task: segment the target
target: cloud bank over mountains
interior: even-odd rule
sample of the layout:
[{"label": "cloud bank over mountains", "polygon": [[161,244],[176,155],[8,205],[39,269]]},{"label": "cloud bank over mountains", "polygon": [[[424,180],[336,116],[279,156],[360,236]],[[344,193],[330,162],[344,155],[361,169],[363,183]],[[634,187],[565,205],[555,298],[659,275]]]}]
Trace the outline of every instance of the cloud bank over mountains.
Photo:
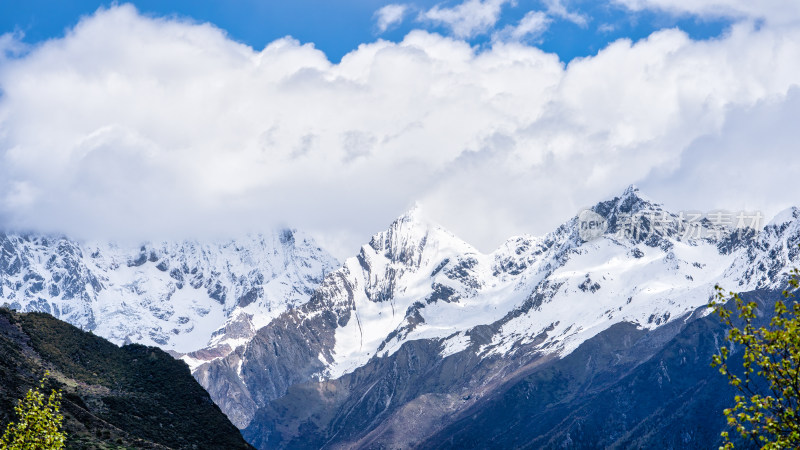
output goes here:
[{"label": "cloud bank over mountains", "polygon": [[[743,19],[718,39],[695,41],[678,29],[661,30],[640,41],[618,40],[594,55],[564,64],[557,56],[513,39],[497,39],[487,48],[474,48],[458,38],[469,26],[449,37],[417,30],[397,44],[380,40],[362,45],[334,65],[312,45],[281,38],[260,51],[234,41],[214,25],[143,16],[127,4],[102,10],[84,19],[63,37],[24,50],[18,35],[0,37],[0,154],[0,221],[7,228],[62,232],[78,237],[136,239],[205,234],[229,235],[288,223],[340,242],[343,254],[418,201],[430,217],[486,250],[512,234],[545,232],[585,206],[635,183],[672,208],[759,208],[769,215],[798,200],[788,180],[798,164],[793,160],[800,134],[792,120],[800,115],[800,23],[776,12],[779,3],[768,3],[758,12],[747,2],[724,2]],[[676,0],[624,1],[632,8],[656,7],[701,15],[719,2],[683,2]],[[380,17],[387,28],[409,12],[401,4]],[[529,33],[539,32],[547,17],[529,16]]]}]

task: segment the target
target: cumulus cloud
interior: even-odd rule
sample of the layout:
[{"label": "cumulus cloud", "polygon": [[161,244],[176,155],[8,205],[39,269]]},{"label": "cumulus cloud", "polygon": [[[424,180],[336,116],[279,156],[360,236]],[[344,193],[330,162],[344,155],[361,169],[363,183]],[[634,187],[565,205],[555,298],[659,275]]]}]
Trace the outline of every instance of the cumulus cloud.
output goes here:
[{"label": "cumulus cloud", "polygon": [[389,28],[402,22],[405,15],[409,8],[409,6],[405,4],[388,4],[377,10],[375,14],[376,24],[380,32],[386,32]]},{"label": "cumulus cloud", "polygon": [[654,197],[675,191],[668,199],[673,208],[697,208],[700,200],[737,207],[740,198],[766,210],[798,202],[792,190],[760,179],[756,183],[700,182],[720,167],[750,167],[765,154],[778,165],[793,153],[790,118],[799,113],[797,87],[800,80],[800,29],[739,24],[718,40],[694,41],[679,30],[662,30],[639,42],[618,40],[596,54],[564,65],[556,56],[518,42],[497,42],[481,51],[457,39],[415,30],[398,43],[382,41],[362,45],[334,65],[314,46],[282,38],[259,51],[235,42],[213,26],[140,16],[131,6],[119,6],[84,19],[62,39],[48,41],[0,65],[0,215],[5,227],[65,232],[78,237],[128,237],[132,239],[210,233],[227,235],[286,223],[315,232],[346,254],[418,200],[427,215],[487,251],[513,233],[545,233],[583,207],[621,191],[628,183],[639,183]]},{"label": "cumulus cloud", "polygon": [[503,6],[512,0],[468,0],[456,6],[449,8],[436,6],[420,14],[420,19],[443,25],[449,28],[456,38],[468,38],[485,33],[492,29],[498,21]]},{"label": "cumulus cloud", "polygon": [[586,27],[588,23],[588,18],[584,15],[568,10],[561,0],[545,0],[545,4],[547,8],[547,12],[550,16],[562,18],[582,27]]},{"label": "cumulus cloud", "polygon": [[[720,132],[702,137],[691,143],[682,154],[676,170],[666,173],[654,173],[643,187],[668,205],[686,204],[685,198],[692,198],[696,209],[707,211],[734,208],[750,211],[761,211],[768,218],[791,203],[800,206],[797,195],[796,173],[800,172],[800,158],[796,157],[800,133],[796,120],[800,115],[800,87],[796,86],[790,89],[787,95],[764,98],[751,107],[735,107],[729,114]],[[716,192],[716,195],[707,195],[708,192]]]},{"label": "cumulus cloud", "polygon": [[17,56],[24,53],[27,50],[28,46],[23,43],[21,39],[25,36],[21,32],[17,31],[18,32],[8,33],[0,35],[0,64],[7,58]]},{"label": "cumulus cloud", "polygon": [[505,27],[501,30],[493,34],[493,40],[498,41],[524,41],[538,38],[547,30],[552,20],[544,13],[540,11],[528,11],[519,22],[517,25],[510,25]]}]

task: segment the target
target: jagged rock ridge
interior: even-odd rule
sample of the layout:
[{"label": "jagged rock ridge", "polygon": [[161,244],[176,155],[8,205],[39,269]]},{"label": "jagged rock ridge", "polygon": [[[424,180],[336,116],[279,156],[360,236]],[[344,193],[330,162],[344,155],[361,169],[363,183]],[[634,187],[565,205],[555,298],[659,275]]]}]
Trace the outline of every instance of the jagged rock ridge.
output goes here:
[{"label": "jagged rock ridge", "polygon": [[317,246],[310,237],[295,230],[285,229],[266,235],[252,235],[239,239],[220,242],[191,241],[151,243],[134,246],[124,246],[107,242],[77,242],[64,237],[0,233],[0,303],[20,311],[42,311],[107,338],[116,343],[137,342],[181,353],[190,352],[211,345],[224,354],[225,346],[236,346],[253,334],[255,328],[262,326],[288,308],[305,302],[326,273],[338,267],[336,260]]},{"label": "jagged rock ridge", "polygon": [[[657,340],[662,345],[679,331],[677,325],[696,316],[713,294],[714,285],[738,286],[740,290],[778,289],[798,254],[792,250],[800,236],[797,217],[791,212],[781,224],[772,223],[759,233],[742,229],[729,234],[710,221],[694,221],[666,210],[631,187],[618,197],[600,203],[591,209],[607,222],[607,232],[597,239],[584,240],[575,217],[545,237],[515,236],[491,254],[483,254],[440,227],[426,221],[418,210],[401,217],[325,279],[306,305],[286,313],[262,329],[241,352],[197,368],[216,401],[242,397],[248,407],[239,409],[233,423],[245,427],[245,436],[258,447],[294,446],[303,441],[333,448],[353,446],[404,447],[424,440],[463,411],[512,380],[550,361],[563,359],[589,340],[619,326],[631,326],[646,333],[673,329]],[[226,380],[225,394],[214,392],[217,378]],[[644,359],[660,348],[638,354]],[[412,420],[415,414],[423,414],[425,421]]]}]

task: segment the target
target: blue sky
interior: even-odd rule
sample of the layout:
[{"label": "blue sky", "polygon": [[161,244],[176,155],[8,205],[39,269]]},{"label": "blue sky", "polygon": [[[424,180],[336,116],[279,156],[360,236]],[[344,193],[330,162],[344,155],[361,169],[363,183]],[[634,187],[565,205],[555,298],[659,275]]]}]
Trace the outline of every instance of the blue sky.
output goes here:
[{"label": "blue sky", "polygon": [[0,0],[0,228],[63,233],[80,238],[151,239],[233,235],[288,225],[309,231],[340,258],[352,254],[375,233],[416,203],[426,216],[486,252],[514,234],[546,234],[587,206],[620,193],[631,183],[671,210],[760,210],[766,218],[800,201],[792,177],[775,177],[776,168],[796,174],[800,103],[800,2],[780,0],[576,0],[324,1],[144,1],[125,3]]},{"label": "blue sky", "polygon": [[[181,17],[200,22],[209,22],[226,31],[231,38],[259,49],[276,39],[289,35],[304,43],[312,43],[335,62],[362,43],[371,42],[379,38],[400,41],[411,29],[425,29],[448,35],[449,30],[440,24],[418,19],[419,13],[438,5],[443,8],[455,6],[457,2],[414,1],[403,22],[381,32],[376,25],[376,10],[393,2],[370,0],[345,0],[341,1],[309,0],[278,1],[272,0],[242,0],[220,1],[199,0],[131,1],[142,14],[160,17]],[[651,10],[633,11],[619,4],[588,0],[577,0],[563,3],[569,12],[586,18],[586,24],[577,24],[565,18],[555,17],[547,30],[531,42],[546,51],[556,53],[564,61],[595,54],[609,43],[620,38],[641,39],[660,29],[678,27],[697,40],[718,37],[732,22],[730,18],[668,13]],[[25,1],[1,0],[0,5],[0,33],[19,31],[24,32],[24,41],[31,44],[64,35],[65,30],[75,25],[80,17],[92,14],[99,8],[122,2],[30,0]],[[545,1],[520,0],[504,7],[493,30],[516,24],[528,11],[547,11],[548,7]],[[491,31],[468,38],[473,45],[486,45],[490,41]]]}]

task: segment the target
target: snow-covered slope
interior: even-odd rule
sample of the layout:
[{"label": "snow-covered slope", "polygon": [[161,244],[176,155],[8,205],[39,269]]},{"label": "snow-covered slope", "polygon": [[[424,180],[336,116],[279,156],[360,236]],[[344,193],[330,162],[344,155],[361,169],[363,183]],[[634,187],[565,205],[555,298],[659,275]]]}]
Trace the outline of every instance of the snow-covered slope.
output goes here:
[{"label": "snow-covered slope", "polygon": [[251,235],[240,239],[221,242],[166,242],[127,247],[105,242],[80,243],[61,237],[8,234],[0,234],[0,303],[22,311],[43,311],[102,336],[116,343],[137,342],[181,353],[194,351],[211,345],[218,349],[227,345],[236,346],[289,307],[306,302],[326,273],[338,267],[336,260],[317,246],[310,237],[296,231],[287,229],[264,235]]},{"label": "snow-covered slope", "polygon": [[[408,343],[434,342],[440,359],[470,351],[480,358],[498,359],[497,370],[502,371],[503,361],[513,361],[518,351],[561,358],[592,337],[623,321],[644,329],[654,329],[685,317],[711,299],[716,283],[742,290],[776,286],[791,265],[799,263],[796,248],[800,234],[798,213],[790,211],[760,233],[741,229],[729,235],[718,225],[673,214],[632,187],[618,197],[597,204],[591,212],[603,220],[605,233],[596,239],[583,240],[578,216],[546,236],[514,236],[491,254],[483,254],[444,229],[426,220],[418,209],[405,214],[361,248],[359,254],[346,260],[340,269],[329,274],[307,304],[281,316],[262,330],[242,351],[198,368],[199,378],[217,400],[236,410],[234,424],[246,427],[269,402],[284,395],[292,384],[335,380],[391,357]],[[228,398],[246,398],[247,408],[237,409]],[[226,378],[226,388],[215,393],[215,382]],[[258,422],[249,428],[258,434]]]},{"label": "snow-covered slope", "polygon": [[[630,187],[621,197],[597,205],[593,210],[608,222],[608,230],[602,237],[585,242],[578,231],[577,217],[545,237],[523,236],[512,238],[490,255],[482,254],[443,229],[424,220],[418,210],[399,219],[386,232],[376,235],[357,257],[346,260],[345,267],[352,292],[352,319],[336,329],[333,352],[320,355],[327,365],[323,378],[336,378],[365,364],[372,356],[388,357],[405,342],[420,339],[443,339],[442,356],[466,349],[470,342],[469,331],[479,325],[496,324],[498,330],[480,352],[505,355],[517,347],[540,338],[539,349],[545,353],[568,354],[584,341],[618,322],[631,322],[643,328],[653,328],[680,317],[709,302],[716,283],[750,289],[776,283],[776,278],[797,256],[798,219],[790,213],[785,222],[769,225],[761,236],[726,253],[721,247],[726,234],[707,221],[689,223],[687,219],[665,210]],[[622,217],[639,227],[636,233],[625,233]],[[734,267],[756,267],[743,272]],[[765,272],[757,279],[752,272]],[[651,227],[651,217],[660,221]]]}]

